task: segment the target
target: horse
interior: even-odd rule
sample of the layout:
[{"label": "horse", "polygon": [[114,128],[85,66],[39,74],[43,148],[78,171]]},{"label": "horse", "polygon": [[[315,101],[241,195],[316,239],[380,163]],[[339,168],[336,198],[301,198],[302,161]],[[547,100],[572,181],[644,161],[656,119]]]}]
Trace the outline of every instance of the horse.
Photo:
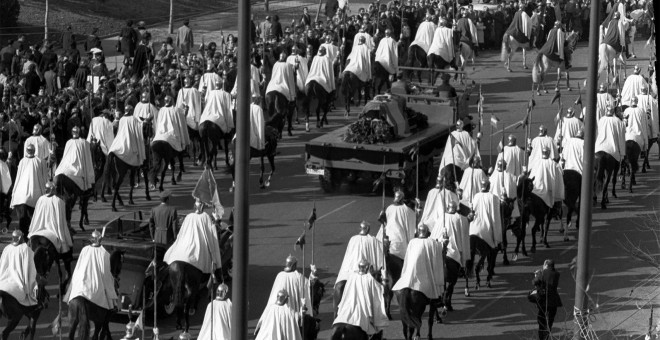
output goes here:
[{"label": "horse", "polygon": [[[470,259],[466,264],[466,275],[470,275],[474,271],[476,278],[476,284],[475,289],[479,290],[481,282],[480,277],[480,273],[484,266],[484,263],[487,259],[487,287],[491,289],[491,281],[494,274],[494,270],[496,262],[496,259],[499,248],[494,248],[481,238],[475,235],[470,235],[469,239],[470,245]],[[476,265],[474,261],[477,254],[478,254],[480,258]]]},{"label": "horse", "polygon": [[[187,127],[190,140],[190,148],[191,154],[189,156],[193,161],[194,166],[201,164],[203,155],[201,145],[201,140],[199,128],[195,129],[188,126]],[[197,154],[199,150],[199,155]]]},{"label": "horse", "polygon": [[[134,204],[133,197],[133,191],[135,187],[135,174],[142,170],[147,174],[148,168],[146,159],[144,163],[138,166],[133,166],[128,164],[112,152],[108,154],[104,175],[106,183],[111,183],[113,187],[112,207],[112,211],[116,212],[117,211],[115,203],[118,199],[119,204],[123,206],[123,202],[119,193],[119,190],[126,175],[130,170],[130,175],[129,204]],[[145,177],[145,192],[146,200],[150,201],[151,199],[149,192],[148,177]],[[102,190],[102,201],[105,201],[104,193]],[[113,182],[113,175],[116,177]]]},{"label": "horse", "polygon": [[[459,43],[456,49],[456,60],[458,64],[456,68],[461,71],[464,71],[466,65],[468,60],[471,60],[473,71],[474,69],[474,60],[475,54],[471,44],[463,42],[459,42]],[[461,83],[464,83],[463,78],[463,74],[461,74]]]},{"label": "horse", "polygon": [[[609,78],[611,74],[615,79],[616,77],[615,71],[617,68],[617,60],[620,60],[621,52],[617,52],[611,45],[604,43],[599,44],[599,59],[598,78],[604,72],[602,71],[607,71],[607,82],[610,83]],[[624,64],[624,63],[621,59],[621,63]]]},{"label": "horse", "polygon": [[[506,228],[504,228],[503,233],[506,234],[506,231],[510,230],[516,239],[516,246],[514,250],[513,262],[517,260],[520,248],[522,248],[522,252],[523,256],[528,256],[526,249],[525,243],[526,231],[525,225],[522,224],[522,216],[519,216],[508,224]],[[509,262],[506,259],[506,237],[507,236],[503,235],[503,248],[505,256],[505,260],[503,264],[508,266]],[[522,209],[522,203],[517,200],[519,202],[514,203],[519,205],[520,209]]]},{"label": "horse", "polygon": [[464,170],[458,166],[454,164],[447,164],[441,169],[439,171],[440,176],[444,178],[446,183],[460,183],[464,172]]},{"label": "horse", "polygon": [[[190,324],[189,321],[189,316],[195,314],[196,309],[200,296],[200,292],[209,279],[210,275],[203,272],[191,264],[181,261],[174,261],[168,265],[169,279],[173,292],[173,296],[172,300],[176,310],[176,329],[188,332]],[[222,277],[221,267],[215,270],[215,277]],[[184,324],[180,324],[183,320]]]},{"label": "horse", "polygon": [[375,94],[380,94],[384,84],[386,86],[386,90],[389,90],[391,87],[391,80],[390,82],[391,75],[381,64],[380,62],[374,62],[373,71],[373,78],[374,88]]},{"label": "horse", "polygon": [[[166,141],[159,140],[152,142],[150,147],[153,157],[152,167],[149,172],[149,176],[152,183],[153,183],[151,189],[155,189],[155,185],[158,181],[158,172],[160,171],[159,191],[163,192],[164,178],[170,164],[172,171],[171,185],[176,185],[177,181],[181,181],[183,170],[184,172],[182,152],[176,150]],[[175,180],[175,162],[177,158],[180,163],[179,172]]]},{"label": "horse", "polygon": [[621,165],[621,171],[622,179],[621,188],[626,190],[626,175],[630,175],[629,193],[633,193],[633,185],[636,185],[636,173],[639,169],[639,165],[638,163],[641,153],[641,148],[639,144],[633,140],[626,140],[626,155]]},{"label": "horse", "polygon": [[342,340],[346,339],[357,340],[382,340],[382,332],[369,336],[361,327],[348,324],[344,323],[338,323],[333,325],[333,330],[331,335],[330,340]]},{"label": "horse", "polygon": [[564,51],[564,60],[556,60],[549,58],[542,53],[538,52],[532,68],[532,76],[533,82],[537,87],[537,95],[541,95],[540,90],[543,89],[544,93],[548,93],[543,83],[546,72],[547,73],[552,69],[557,69],[557,74],[556,89],[559,89],[559,86],[561,78],[561,72],[563,68],[566,73],[566,86],[568,91],[571,91],[569,70],[566,66],[566,61],[570,60],[570,58],[577,44],[579,38],[579,34],[573,31],[565,38]]},{"label": "horse", "polygon": [[503,37],[502,43],[501,56],[501,61],[504,62],[506,68],[508,72],[512,72],[510,65],[513,53],[517,51],[518,49],[522,49],[523,61],[522,61],[524,70],[528,68],[526,61],[526,50],[533,50],[530,42],[525,43],[521,43],[517,41],[514,37],[507,33],[505,33]]},{"label": "horse", "polygon": [[[289,136],[292,136],[292,123],[293,109],[292,105],[296,105],[290,102],[285,95],[277,91],[271,91],[266,94],[266,103],[267,111],[271,120],[277,121],[278,125],[276,126],[278,133],[278,138],[281,138],[286,123],[288,123],[287,131]],[[278,116],[278,118],[274,117]]]},{"label": "horse", "polygon": [[92,139],[90,145],[90,149],[92,158],[92,162],[94,169],[95,181],[95,185],[93,189],[93,193],[94,201],[97,201],[98,195],[97,185],[101,182],[101,192],[105,192],[107,190],[108,194],[111,194],[111,186],[103,180],[103,174],[106,162],[107,156],[103,153],[101,145],[96,139]]},{"label": "horse", "polygon": [[[223,147],[225,152],[225,162],[228,168],[229,166],[229,146],[231,139],[235,133],[234,129],[225,133],[217,124],[207,120],[200,124],[199,130],[201,141],[201,146],[202,152],[205,157],[205,163],[210,169],[213,164],[213,169],[218,170],[217,161],[217,152],[218,148]],[[224,147],[220,144],[224,142]]]},{"label": "horse", "polygon": [[516,198],[507,198],[500,201],[500,211],[502,230],[502,245],[501,250],[503,254],[503,265],[509,265],[509,262],[507,252],[507,248],[508,244],[506,232],[509,228],[508,227],[511,223],[511,218],[514,208],[514,204],[516,204]]},{"label": "horse", "polygon": [[[594,188],[593,199],[594,203],[597,203],[597,193],[601,191],[601,209],[606,209],[609,202],[608,187],[611,179],[613,184],[612,187],[612,193],[613,197],[617,198],[616,191],[616,184],[617,176],[620,166],[620,162],[615,159],[612,155],[604,151],[600,151],[595,153],[595,169]],[[608,178],[604,178],[606,174]]]},{"label": "horse", "polygon": [[[334,317],[336,318],[338,310],[339,305],[343,296],[344,289],[346,284],[347,280],[343,280],[336,283],[333,289],[333,307]],[[370,266],[370,272],[373,278],[377,280],[379,283],[384,284],[383,281],[380,269]],[[392,292],[390,291],[384,291],[385,294]],[[386,310],[389,314],[389,311],[387,311],[387,306]],[[390,315],[388,314],[389,319]]]},{"label": "horse", "polygon": [[[417,61],[418,67],[423,68],[429,68],[427,52],[425,52],[423,48],[417,45],[411,45],[408,50],[408,57],[406,62],[406,66],[410,67],[414,67]],[[409,80],[412,79],[411,74],[414,71],[410,70],[406,70],[404,73],[404,77]],[[417,71],[417,76],[420,83],[422,82],[421,71]]]},{"label": "horse", "polygon": [[[571,227],[571,219],[574,212],[577,214],[576,219],[576,228],[579,228],[579,200],[581,193],[581,187],[582,175],[578,172],[574,170],[564,170],[563,176],[565,197],[564,202],[567,208],[567,213],[566,217],[567,229]],[[568,241],[568,237],[565,234],[564,241]]]},{"label": "horse", "polygon": [[520,179],[517,186],[517,194],[518,198],[521,202],[522,225],[528,225],[530,215],[535,217],[535,222],[532,228],[532,246],[530,251],[535,254],[536,250],[536,233],[541,230],[541,240],[548,249],[549,245],[547,241],[547,235],[551,218],[553,211],[557,207],[556,203],[552,208],[548,207],[542,199],[532,192],[534,188],[534,178],[529,178],[523,174]]},{"label": "horse", "polygon": [[85,231],[84,225],[89,225],[88,206],[89,200],[93,195],[93,188],[85,190],[80,189],[75,182],[64,174],[59,174],[54,178],[55,188],[57,196],[62,198],[65,202],[66,210],[66,218],[69,229],[71,229],[71,225],[72,211],[78,199],[80,198],[80,213],[79,228],[83,231]]},{"label": "horse", "polygon": [[438,324],[442,322],[441,316],[437,309],[439,305],[439,299],[435,299],[429,298],[424,294],[418,291],[408,288],[404,288],[396,293],[399,304],[402,323],[403,325],[404,339],[407,340],[419,339],[423,315],[427,305],[429,306],[428,331],[428,339],[432,340],[432,327],[435,320]]},{"label": "horse", "polygon": [[458,69],[458,67],[456,64],[456,57],[449,62],[440,56],[435,54],[429,54],[427,57],[427,63],[428,67],[433,69],[430,74],[429,83],[433,85],[435,83],[438,72],[434,71],[436,69],[440,69],[440,70],[449,68]]},{"label": "horse", "polygon": [[[332,101],[332,95],[326,91],[324,87],[314,80],[311,80],[308,86],[308,95],[310,99],[310,103],[309,104],[311,108],[312,99],[315,99],[317,104],[315,112],[316,112],[317,123],[316,124],[317,128],[323,127],[324,123],[328,125],[327,115],[330,110],[330,105]],[[307,122],[309,122],[309,109],[307,112],[308,114],[306,118]],[[323,115],[321,118],[320,113],[321,109],[323,111]]]},{"label": "horse", "polygon": [[33,340],[35,337],[37,322],[42,310],[48,307],[48,302],[49,296],[45,287],[47,283],[47,274],[50,268],[48,264],[48,255],[45,247],[35,250],[33,259],[37,273],[36,281],[37,283],[37,304],[32,306],[25,306],[19,303],[13,296],[6,292],[0,290],[0,317],[4,316],[8,318],[8,322],[5,328],[2,332],[2,340],[8,340],[10,334],[17,326],[24,315],[29,319],[29,323],[25,330],[21,333],[21,339],[28,339]]},{"label": "horse", "polygon": [[[78,296],[69,301],[68,305],[68,309],[70,321],[70,327],[69,340],[75,340],[76,331],[80,328],[80,339],[85,340],[90,339],[89,334],[90,329],[89,325],[90,321],[94,323],[95,329],[91,339],[111,339],[109,325],[110,319],[114,312],[112,309],[106,309],[101,307],[82,296]],[[118,285],[119,276],[121,272],[124,259],[124,251],[120,250],[116,250],[111,253],[110,258],[111,274],[115,281],[115,285]]]},{"label": "horse", "polygon": [[[260,157],[260,167],[261,171],[259,180],[260,188],[264,189],[270,186],[270,182],[275,170],[275,156],[277,153],[277,141],[278,131],[271,125],[267,124],[265,128],[265,149],[260,150],[250,147],[250,159],[254,157]],[[230,161],[230,167],[233,179],[235,175],[235,160],[236,148],[235,139],[231,142],[230,147],[231,153],[229,157]],[[265,170],[264,157],[268,158],[271,170],[265,182],[264,180],[264,174]]]},{"label": "horse", "polygon": [[[47,274],[54,262],[56,264],[60,285],[60,296],[64,295],[68,283],[72,274],[71,264],[73,260],[73,249],[71,249],[65,253],[59,253],[54,244],[46,237],[39,235],[32,235],[29,239],[30,248],[36,253],[42,249],[46,251],[46,256],[44,265],[48,269]],[[63,277],[59,262],[62,261],[65,270],[67,274],[66,278]]]},{"label": "horse", "polygon": [[354,98],[356,93],[358,98],[356,104],[359,106],[363,96],[364,91],[364,104],[366,105],[367,101],[369,97],[368,88],[368,82],[364,82],[357,77],[356,75],[349,71],[344,71],[342,74],[341,85],[342,91],[344,95],[345,105],[345,116],[347,117],[350,113],[350,108],[351,102]]}]

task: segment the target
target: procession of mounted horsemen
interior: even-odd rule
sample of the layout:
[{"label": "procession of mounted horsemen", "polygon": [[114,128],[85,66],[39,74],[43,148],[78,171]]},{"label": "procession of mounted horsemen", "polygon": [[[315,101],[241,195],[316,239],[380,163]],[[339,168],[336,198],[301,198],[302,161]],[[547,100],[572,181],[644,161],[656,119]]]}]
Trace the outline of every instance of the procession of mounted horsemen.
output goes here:
[{"label": "procession of mounted horsemen", "polygon": [[[93,321],[95,334],[108,332],[110,316],[124,307],[116,287],[121,286],[122,252],[105,250],[103,229],[86,233],[88,201],[93,198],[92,209],[115,210],[124,177],[130,176],[129,204],[133,203],[134,180],[144,179],[145,199],[156,193],[161,201],[153,210],[144,242],[163,245],[162,259],[154,252],[165,273],[159,284],[171,287],[178,337],[225,338],[231,316],[230,277],[223,236],[231,231],[231,220],[224,216],[213,191],[230,192],[231,181],[214,162],[221,147],[227,167],[232,173],[235,82],[235,57],[223,46],[219,59],[212,45],[204,46],[203,57],[167,65],[153,60],[139,68],[140,52],[153,53],[144,38],[123,73],[106,70],[103,51],[94,49],[80,70],[82,84],[31,93],[27,79],[55,70],[46,65],[38,73],[33,50],[15,52],[26,60],[27,73],[9,74],[3,85],[3,145],[7,157],[0,166],[4,198],[3,213],[12,237],[1,260],[2,315],[11,319],[2,336],[7,337],[25,314],[31,321],[23,334],[34,337],[39,313],[48,306],[48,290],[67,315],[69,336],[89,337],[89,321]],[[486,266],[486,288],[496,284],[495,266],[501,249],[504,265],[518,258],[519,244],[526,258],[525,232],[531,228],[533,254],[536,250],[536,233],[541,231],[541,242],[548,248],[550,220],[576,209],[582,166],[582,117],[590,112],[577,104],[562,110],[561,98],[580,96],[559,89],[551,100],[560,108],[553,124],[533,114],[541,100],[542,76],[530,100],[517,98],[522,107],[515,116],[525,132],[502,129],[489,151],[482,101],[466,115],[457,111],[447,123],[447,143],[434,146],[441,150],[428,188],[406,190],[402,182],[385,175],[375,191],[392,194],[391,205],[378,197],[380,209],[362,210],[348,223],[358,233],[349,240],[335,238],[347,251],[323,271],[305,269],[305,258],[295,254],[270,261],[271,266],[283,261],[284,269],[262,277],[267,286],[255,331],[257,339],[311,339],[322,328],[331,336],[357,339],[382,336],[393,320],[402,320],[405,339],[419,335],[424,311],[429,304],[429,338],[434,321],[459,323],[470,319],[452,320],[456,300],[481,295],[479,272]],[[397,87],[412,102],[437,97],[451,104],[456,92],[483,81],[461,67],[464,50],[477,49],[479,33],[469,10],[442,15],[434,3],[418,5],[420,25],[408,24],[410,45],[396,31],[389,13],[375,27],[362,17],[324,37],[318,48],[307,39],[266,37],[272,44],[253,53],[250,153],[263,159],[257,194],[273,195],[270,200],[293,200],[297,210],[308,210],[310,200],[324,200],[324,194],[296,196],[295,192],[280,189],[286,175],[271,178],[278,150],[294,133],[295,117],[309,117],[310,104],[317,104],[317,129],[320,134],[339,124],[354,123],[349,107],[376,94],[389,93],[372,99],[379,102],[395,101]],[[610,179],[615,189],[618,171],[626,171],[631,192],[641,161],[643,171],[658,131],[656,78],[622,59],[603,57],[599,91],[596,183],[602,208],[608,207]],[[570,68],[577,40],[558,22],[541,34],[530,23],[538,12],[531,3],[515,13],[505,36],[504,56],[514,40],[537,52],[536,63],[525,75]],[[602,45],[625,54],[627,33],[620,17],[626,15],[625,6],[604,19]],[[358,130],[381,143],[406,137],[396,134],[397,117],[384,114],[369,122],[380,129]],[[206,309],[199,334],[192,331],[189,317],[196,314],[203,286],[214,299]],[[324,285],[335,288],[330,318],[321,318]],[[174,195],[181,200],[179,208],[195,207],[181,222],[169,202]],[[45,287],[54,261],[61,273],[54,289]],[[200,168],[214,169],[211,176],[225,179],[208,189],[208,172],[197,182]],[[507,230],[511,230],[517,242],[512,259],[507,254]],[[72,212],[80,198],[79,232],[71,226]],[[112,192],[112,205],[95,201],[99,191],[103,202],[108,187]],[[271,175],[264,179],[263,157],[271,162]],[[552,322],[538,330],[540,338],[548,337]],[[315,228],[316,218],[303,218],[306,229]],[[453,294],[458,281],[465,282],[464,294]],[[295,241],[301,228],[293,228],[285,236]],[[167,169],[174,171],[169,185],[163,180]],[[327,114],[334,107],[342,107],[338,116]],[[538,35],[548,41],[534,48]],[[399,328],[385,337],[401,337]],[[465,71],[445,74],[445,68]],[[497,117],[489,123],[499,129]],[[564,240],[570,228],[562,226]],[[431,80],[422,83],[421,72]],[[412,58],[423,51],[428,57]],[[275,208],[275,218],[285,212]],[[182,177],[185,170],[195,177]],[[62,258],[64,273],[58,267]]]}]

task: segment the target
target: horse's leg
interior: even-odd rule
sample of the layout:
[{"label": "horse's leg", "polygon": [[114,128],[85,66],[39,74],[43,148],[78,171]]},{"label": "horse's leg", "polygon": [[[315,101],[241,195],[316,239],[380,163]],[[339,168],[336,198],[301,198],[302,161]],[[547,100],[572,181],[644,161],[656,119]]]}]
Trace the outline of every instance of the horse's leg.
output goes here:
[{"label": "horse's leg", "polygon": [[528,69],[528,67],[526,61],[526,49],[524,48],[522,49],[523,63],[523,67],[524,69]]},{"label": "horse's leg", "polygon": [[264,155],[260,156],[260,174],[259,181],[260,187],[261,189],[265,189],[266,187],[264,183],[264,176],[265,168],[264,159]]},{"label": "horse's leg", "polygon": [[[543,227],[542,234],[542,241],[546,248],[550,248],[549,244],[547,240],[547,236],[549,231],[549,227],[552,219],[552,212],[554,208],[550,208],[547,213],[544,222],[545,223],[541,226]],[[561,214],[560,216],[560,222],[561,220]]]},{"label": "horse's leg", "polygon": [[434,316],[437,312],[437,306],[434,299],[430,299],[429,302],[429,307],[428,328],[428,339],[431,340],[433,339],[432,332],[433,323],[434,319]]},{"label": "horse's leg", "polygon": [[[618,173],[620,170],[620,163],[616,162],[614,168],[612,172],[612,179],[613,183],[612,194],[614,198],[618,198],[616,194],[616,182],[618,174]],[[605,186],[605,190],[607,190],[607,186]]]},{"label": "horse's leg", "polygon": [[488,288],[492,288],[491,283],[492,279],[495,274],[494,269],[496,265],[497,249],[489,249],[489,251],[487,259],[487,286]]},{"label": "horse's leg", "polygon": [[22,317],[22,315],[7,315],[9,318],[8,322],[5,328],[2,333],[2,336],[3,340],[7,340],[8,339],[11,332],[16,328],[20,321]]},{"label": "horse's leg", "polygon": [[117,201],[119,202],[120,206],[124,205],[120,195],[119,191],[121,184],[123,181],[127,171],[126,169],[120,169],[116,180],[114,184],[113,192],[112,207],[112,211],[115,212],[117,211],[115,203]]},{"label": "horse's leg", "polygon": [[572,90],[570,84],[570,74],[568,70],[566,70],[566,83],[567,91],[571,91]]},{"label": "horse's leg", "polygon": [[557,67],[557,77],[555,90],[558,90],[559,88],[561,77],[561,68],[559,67]]},{"label": "horse's leg", "polygon": [[532,228],[532,244],[530,252],[533,253],[537,252],[536,251],[536,246],[537,242],[536,238],[536,234],[539,230],[539,226],[542,221],[540,218],[536,218],[535,221],[534,225]]},{"label": "horse's leg", "polygon": [[476,265],[475,268],[475,276],[476,282],[475,289],[479,291],[481,281],[480,278],[480,273],[484,266],[484,263],[486,259],[486,255],[479,251],[479,260]]},{"label": "horse's leg", "polygon": [[132,168],[130,169],[129,180],[130,185],[129,188],[129,198],[128,203],[129,205],[133,205],[135,204],[133,200],[133,193],[136,175],[139,176],[139,168]]}]

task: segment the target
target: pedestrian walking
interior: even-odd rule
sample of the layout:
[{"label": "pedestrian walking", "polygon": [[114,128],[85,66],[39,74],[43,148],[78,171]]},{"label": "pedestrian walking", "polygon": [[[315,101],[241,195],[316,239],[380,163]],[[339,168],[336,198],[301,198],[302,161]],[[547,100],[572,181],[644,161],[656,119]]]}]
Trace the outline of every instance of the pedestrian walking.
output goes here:
[{"label": "pedestrian walking", "polygon": [[558,291],[558,286],[560,274],[555,269],[555,264],[553,260],[548,259],[544,261],[543,268],[535,272],[533,283],[539,292],[541,292],[537,303],[538,310],[537,317],[539,328],[538,332],[539,340],[545,340],[550,338],[551,331],[558,307],[563,306]]},{"label": "pedestrian walking", "polygon": [[189,28],[189,19],[185,19],[181,27],[177,31],[176,43],[176,47],[178,48],[181,55],[186,55],[190,52],[192,48],[194,43],[193,34],[192,30]]}]

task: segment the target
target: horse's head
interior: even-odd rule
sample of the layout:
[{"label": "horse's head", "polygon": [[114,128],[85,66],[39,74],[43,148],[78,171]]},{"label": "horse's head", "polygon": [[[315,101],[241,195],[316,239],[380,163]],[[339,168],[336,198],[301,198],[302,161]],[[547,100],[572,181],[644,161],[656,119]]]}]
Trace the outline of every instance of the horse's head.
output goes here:
[{"label": "horse's head", "polygon": [[116,249],[111,253],[110,258],[111,273],[114,278],[118,279],[121,272],[124,260],[124,257],[125,251],[118,249]]}]

